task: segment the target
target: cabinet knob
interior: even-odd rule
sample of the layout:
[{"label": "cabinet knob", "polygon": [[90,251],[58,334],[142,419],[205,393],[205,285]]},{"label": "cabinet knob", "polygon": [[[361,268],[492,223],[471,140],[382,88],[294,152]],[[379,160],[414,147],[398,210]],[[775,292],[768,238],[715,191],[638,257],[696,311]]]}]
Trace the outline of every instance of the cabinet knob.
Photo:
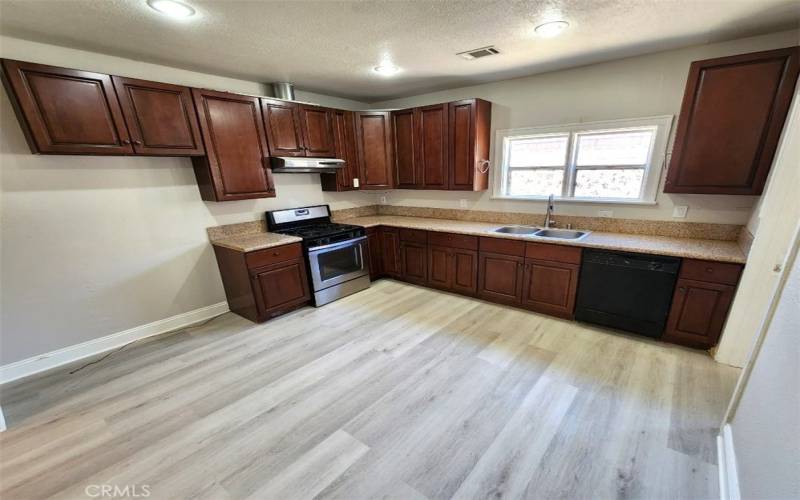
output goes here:
[{"label": "cabinet knob", "polygon": [[712,267],[708,267],[704,270],[706,270],[706,272],[711,273],[713,272],[713,268]]},{"label": "cabinet knob", "polygon": [[142,141],[138,140],[135,140],[134,139],[133,144],[137,145],[141,145],[143,144]]},{"label": "cabinet knob", "polygon": [[279,256],[280,254],[280,252],[279,251],[275,251],[271,254],[274,256]]},{"label": "cabinet knob", "polygon": [[686,290],[685,287],[679,287],[678,290],[681,293],[685,293]]},{"label": "cabinet knob", "polygon": [[126,145],[130,145],[131,143],[131,141],[127,139],[121,140],[122,144]]}]

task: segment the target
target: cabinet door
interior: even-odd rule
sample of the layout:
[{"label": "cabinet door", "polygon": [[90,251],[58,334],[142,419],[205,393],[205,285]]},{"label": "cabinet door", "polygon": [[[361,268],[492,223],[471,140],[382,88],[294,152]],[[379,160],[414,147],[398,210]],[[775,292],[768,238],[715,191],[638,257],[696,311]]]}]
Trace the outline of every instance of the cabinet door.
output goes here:
[{"label": "cabinet door", "polygon": [[456,292],[470,295],[474,295],[477,291],[478,273],[478,254],[475,250],[457,249],[452,249],[451,263],[452,275],[450,288]]},{"label": "cabinet door", "polygon": [[372,228],[367,230],[367,234],[369,250],[370,277],[373,281],[383,274],[383,254],[381,244],[381,240],[380,229]]},{"label": "cabinet door", "polygon": [[420,284],[425,284],[428,276],[427,269],[427,245],[418,243],[407,242],[401,241],[400,245],[401,257],[401,270],[402,278],[407,281]]},{"label": "cabinet door", "polygon": [[322,191],[346,191],[356,189],[354,185],[354,178],[358,177],[357,157],[356,153],[354,113],[350,111],[334,110],[333,115],[333,122],[335,157],[345,161],[345,166],[337,170],[336,174],[321,174]]},{"label": "cabinet door", "polygon": [[450,190],[467,190],[480,191],[488,188],[489,154],[491,111],[491,103],[478,99],[468,99],[449,103],[448,133],[449,137],[449,175],[448,184]]},{"label": "cabinet door", "polygon": [[255,97],[205,90],[193,89],[193,95],[206,148],[207,157],[195,157],[193,161],[198,182],[203,199],[218,201],[270,197],[275,197],[271,170],[266,168],[267,144],[263,126],[259,99]]},{"label": "cabinet door", "polygon": [[393,155],[391,125],[389,112],[370,112],[356,112],[357,148],[360,176],[360,187],[364,189],[382,189],[391,188],[393,184]]},{"label": "cabinet door", "polygon": [[678,279],[668,320],[663,340],[669,341],[692,347],[707,348],[714,346],[719,338],[733,298],[735,287],[730,285],[721,284],[683,279]]},{"label": "cabinet door", "polygon": [[335,151],[333,127],[333,114],[331,110],[317,106],[303,105],[299,106],[301,128],[303,137],[305,155],[311,157],[323,157],[330,158],[335,155]]},{"label": "cabinet door", "polygon": [[452,264],[453,250],[450,248],[434,245],[428,246],[428,284],[435,287],[449,290],[452,286],[453,270]]},{"label": "cabinet door", "polygon": [[189,156],[205,154],[198,123],[192,100],[191,90],[187,87],[149,81],[114,76],[112,78],[127,125],[134,151],[138,154]]},{"label": "cabinet door", "polygon": [[296,260],[273,265],[260,269],[253,275],[254,289],[257,299],[257,306],[262,317],[271,317],[308,301],[310,296],[304,261]]},{"label": "cabinet door", "polygon": [[284,157],[305,156],[305,146],[303,142],[299,105],[295,103],[284,101],[262,98],[261,103],[264,115],[264,123],[269,144],[269,151],[271,156]]},{"label": "cabinet door", "polygon": [[391,228],[381,228],[381,239],[380,243],[382,251],[382,269],[385,274],[395,277],[401,277],[400,254],[399,239],[398,230]]},{"label": "cabinet door", "polygon": [[515,305],[521,303],[522,291],[524,257],[482,252],[479,255],[479,272],[478,295],[488,300]]},{"label": "cabinet door", "polygon": [[110,75],[3,59],[4,82],[32,152],[56,154],[133,154],[133,149]]},{"label": "cabinet door", "polygon": [[414,109],[408,109],[392,112],[393,134],[394,140],[395,162],[395,187],[400,188],[414,188],[421,187],[417,174],[415,147],[416,137],[414,122]]},{"label": "cabinet door", "polygon": [[415,131],[418,135],[416,146],[417,163],[420,174],[420,184],[426,189],[448,189],[448,104],[439,104],[416,109],[416,123]]},{"label": "cabinet door", "polygon": [[524,306],[539,312],[566,318],[572,318],[574,310],[578,279],[579,266],[574,264],[567,264],[549,261],[526,259],[522,301]]},{"label": "cabinet door", "polygon": [[693,62],[690,69],[664,192],[761,195],[771,165],[793,94],[798,74],[800,47],[782,49]]}]

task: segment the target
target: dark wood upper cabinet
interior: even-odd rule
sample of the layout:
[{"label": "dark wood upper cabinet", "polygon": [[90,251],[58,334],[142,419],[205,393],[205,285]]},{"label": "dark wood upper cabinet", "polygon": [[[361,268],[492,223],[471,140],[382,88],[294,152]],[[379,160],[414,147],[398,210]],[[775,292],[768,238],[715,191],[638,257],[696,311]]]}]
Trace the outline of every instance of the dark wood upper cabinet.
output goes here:
[{"label": "dark wood upper cabinet", "polygon": [[128,129],[134,152],[138,154],[190,156],[205,154],[190,88],[186,87],[156,82],[113,76],[112,79]]},{"label": "dark wood upper cabinet", "polygon": [[360,177],[360,188],[365,189],[387,189],[393,187],[393,156],[391,119],[390,112],[372,111],[356,112],[357,149]]},{"label": "dark wood upper cabinet", "polygon": [[271,170],[266,168],[268,152],[259,98],[255,97],[207,90],[192,89],[193,95],[206,148],[206,156],[193,158],[196,176],[203,200],[220,201],[269,197],[274,197],[275,193]]},{"label": "dark wood upper cabinet", "polygon": [[3,80],[32,152],[50,154],[130,154],[134,152],[110,75],[3,59]]},{"label": "dark wood upper cabinet", "polygon": [[292,102],[263,98],[261,102],[264,119],[264,126],[268,140],[270,155],[280,157],[305,156],[299,105]]},{"label": "dark wood upper cabinet", "polygon": [[335,152],[334,157],[345,161],[345,166],[338,169],[335,174],[321,174],[322,191],[345,191],[357,189],[354,183],[354,179],[359,177],[356,149],[356,137],[354,111],[333,110],[333,132]]},{"label": "dark wood upper cabinet", "polygon": [[333,112],[329,109],[316,106],[302,104],[299,106],[300,120],[303,138],[305,155],[312,157],[325,157],[329,158],[335,156],[335,151],[333,125]]},{"label": "dark wood upper cabinet", "polygon": [[792,98],[797,78],[800,58],[800,46],[782,49],[693,62],[690,69],[664,192],[673,193],[693,193],[758,195],[762,193]]},{"label": "dark wood upper cabinet", "polygon": [[447,104],[439,104],[417,108],[416,113],[417,121],[416,132],[418,136],[416,152],[417,156],[417,163],[420,174],[421,187],[425,189],[448,189],[449,166],[448,159],[448,125],[449,117]]},{"label": "dark wood upper cabinet", "polygon": [[448,110],[449,114],[448,127],[449,142],[448,147],[449,174],[448,185],[450,190],[461,190],[480,191],[488,189],[489,155],[491,119],[491,103],[480,99],[468,99],[449,103]]},{"label": "dark wood upper cabinet", "polygon": [[395,187],[400,188],[414,188],[421,187],[421,179],[419,179],[416,164],[417,157],[415,144],[417,135],[415,128],[415,109],[408,109],[392,112],[393,133],[395,156]]}]

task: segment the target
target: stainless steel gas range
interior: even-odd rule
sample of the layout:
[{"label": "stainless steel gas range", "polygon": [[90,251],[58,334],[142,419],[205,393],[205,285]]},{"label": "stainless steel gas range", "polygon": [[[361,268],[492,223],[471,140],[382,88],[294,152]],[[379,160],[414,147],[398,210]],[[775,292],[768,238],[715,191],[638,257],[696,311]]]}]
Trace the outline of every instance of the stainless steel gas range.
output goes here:
[{"label": "stainless steel gas range", "polygon": [[363,227],[331,222],[329,205],[314,206],[265,212],[268,230],[272,232],[297,236],[302,238],[313,296],[314,305],[320,306],[367,288],[370,284],[367,248],[365,231]]}]

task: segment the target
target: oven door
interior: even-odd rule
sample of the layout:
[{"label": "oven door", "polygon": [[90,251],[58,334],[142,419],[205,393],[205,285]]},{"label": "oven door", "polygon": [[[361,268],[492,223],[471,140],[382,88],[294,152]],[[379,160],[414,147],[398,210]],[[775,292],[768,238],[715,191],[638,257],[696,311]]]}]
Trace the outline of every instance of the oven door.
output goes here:
[{"label": "oven door", "polygon": [[309,248],[308,252],[313,288],[317,291],[369,274],[369,269],[364,257],[366,253],[366,235],[358,238],[322,246]]}]

